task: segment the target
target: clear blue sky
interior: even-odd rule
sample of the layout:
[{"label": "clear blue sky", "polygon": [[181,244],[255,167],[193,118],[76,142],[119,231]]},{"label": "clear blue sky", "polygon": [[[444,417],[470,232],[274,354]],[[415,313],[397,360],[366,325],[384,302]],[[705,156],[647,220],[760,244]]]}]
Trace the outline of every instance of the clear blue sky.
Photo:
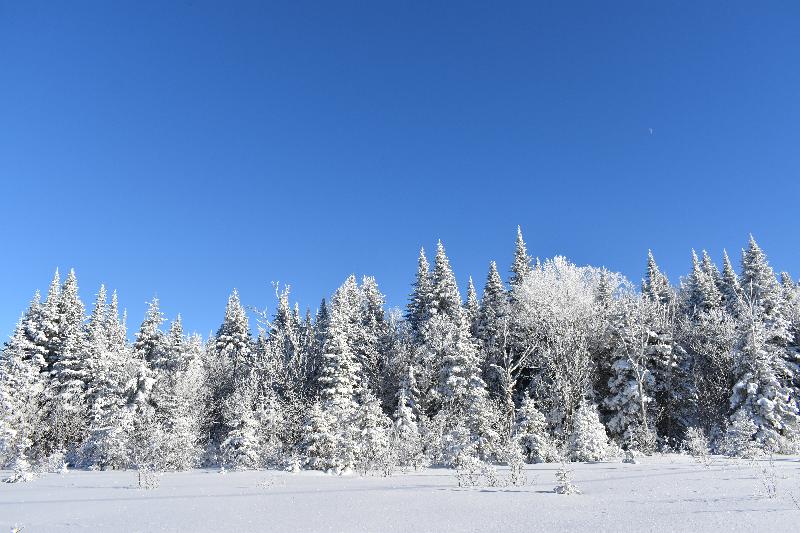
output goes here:
[{"label": "clear blue sky", "polygon": [[688,270],[690,248],[708,248],[718,261],[724,246],[736,257],[752,231],[776,268],[800,275],[797,202],[800,191],[800,5],[796,2],[282,2],[0,2],[0,237],[0,332],[8,332],[36,288],[46,289],[55,266],[76,268],[84,300],[90,302],[100,282],[118,289],[134,329],[142,318],[145,301],[157,293],[169,317],[181,311],[187,327],[205,334],[220,323],[228,291],[238,286],[245,304],[274,307],[270,281],[292,284],[294,298],[313,308],[350,273],[375,275],[391,306],[404,306],[421,244],[431,251],[441,237],[463,288],[469,274],[482,284],[490,259],[508,270],[517,223],[522,226],[531,252],[543,258],[562,253],[580,264],[604,265],[640,280],[648,247],[674,282]]}]

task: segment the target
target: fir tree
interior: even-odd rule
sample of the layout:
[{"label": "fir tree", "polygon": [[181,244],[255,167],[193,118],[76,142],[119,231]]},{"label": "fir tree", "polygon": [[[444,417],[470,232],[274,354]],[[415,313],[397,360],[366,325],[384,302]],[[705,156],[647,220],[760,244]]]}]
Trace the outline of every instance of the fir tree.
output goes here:
[{"label": "fir tree", "polygon": [[511,268],[511,277],[509,281],[512,288],[521,284],[530,273],[532,271],[531,258],[528,254],[520,226],[518,226],[517,231],[516,244],[513,262]]},{"label": "fir tree", "polygon": [[433,307],[433,283],[427,258],[426,259],[424,248],[421,247],[418,262],[418,266],[415,281],[413,285],[413,291],[410,297],[406,312],[406,318],[414,335],[419,335],[424,325],[430,317]]},{"label": "fir tree", "polygon": [[454,321],[458,319],[461,314],[461,298],[454,274],[452,270],[443,245],[440,240],[437,245],[437,252],[432,273],[433,287],[432,291],[433,295],[432,310],[441,316],[445,316]]},{"label": "fir tree", "polygon": [[470,332],[473,337],[478,337],[478,330],[480,307],[473,281],[471,275],[468,281],[467,296],[464,309],[468,323],[470,326]]},{"label": "fir tree", "polygon": [[536,407],[532,398],[526,396],[516,415],[513,433],[514,438],[521,446],[527,462],[532,463],[552,462],[558,460],[560,456],[554,442],[553,438],[548,431],[545,417]]},{"label": "fir tree", "polygon": [[673,298],[672,290],[667,278],[660,270],[655,261],[652,251],[648,250],[648,256],[647,273],[642,285],[642,292],[649,300],[663,304],[667,304],[671,302]]},{"label": "fir tree", "polygon": [[44,388],[44,384],[37,361],[28,357],[28,353],[31,347],[30,341],[26,338],[23,320],[21,318],[12,337],[5,343],[0,360],[0,464],[5,465],[13,464],[23,469],[33,457],[34,440],[42,424],[40,408]]},{"label": "fir tree", "polygon": [[763,301],[757,299],[744,309],[743,322],[739,340],[734,353],[734,365],[736,380],[731,399],[732,421],[747,416],[756,426],[755,438],[764,449],[775,452],[790,453],[797,447],[800,419],[798,415],[798,407],[790,388],[778,378],[781,366],[779,349],[769,342],[769,333],[762,316],[764,312]]},{"label": "fir tree", "polygon": [[727,251],[723,251],[723,270],[720,285],[720,290],[725,307],[732,315],[736,316],[741,305],[742,291],[738,276],[734,270],[728,255]]},{"label": "fir tree", "polygon": [[576,411],[573,423],[573,428],[570,438],[569,447],[572,460],[581,462],[602,460],[606,458],[609,452],[607,435],[605,429],[600,420],[595,406],[583,401]]}]

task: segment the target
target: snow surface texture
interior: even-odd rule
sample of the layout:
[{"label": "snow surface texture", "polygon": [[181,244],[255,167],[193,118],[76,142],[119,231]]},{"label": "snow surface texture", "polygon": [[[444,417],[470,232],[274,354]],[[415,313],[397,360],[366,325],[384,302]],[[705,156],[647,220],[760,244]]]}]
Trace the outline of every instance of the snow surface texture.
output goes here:
[{"label": "snow surface texture", "polygon": [[[779,457],[751,462],[714,457],[708,467],[688,456],[672,455],[660,457],[642,457],[637,464],[603,462],[570,464],[574,484],[583,494],[566,496],[554,493],[558,463],[525,466],[528,483],[524,487],[458,488],[453,470],[431,469],[388,477],[335,476],[309,470],[297,474],[275,471],[231,471],[224,475],[213,469],[163,474],[158,489],[139,490],[136,471],[71,471],[66,474],[46,474],[29,483],[0,484],[0,532],[17,525],[26,532],[91,531],[366,531],[461,531],[795,531],[800,512],[800,457]],[[764,480],[775,482],[775,497],[768,498]]]}]

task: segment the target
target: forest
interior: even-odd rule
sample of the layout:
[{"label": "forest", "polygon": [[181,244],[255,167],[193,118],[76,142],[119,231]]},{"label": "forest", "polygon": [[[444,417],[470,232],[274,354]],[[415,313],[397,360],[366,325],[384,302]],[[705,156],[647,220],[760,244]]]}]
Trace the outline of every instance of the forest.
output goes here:
[{"label": "forest", "polygon": [[491,261],[480,298],[470,278],[464,300],[441,241],[431,266],[423,249],[405,310],[388,310],[375,278],[350,276],[312,314],[291,303],[289,289],[276,287],[277,304],[271,314],[244,307],[236,290],[230,294],[219,329],[209,338],[187,333],[179,315],[167,323],[155,298],[132,336],[116,294],[101,286],[88,310],[82,302],[74,270],[62,281],[57,271],[44,298],[37,291],[2,350],[0,365],[0,461],[21,481],[32,472],[55,465],[91,469],[184,470],[202,466],[233,470],[275,468],[389,473],[435,465],[504,464],[513,468],[526,463],[600,460],[691,448],[738,457],[797,452],[800,436],[797,399],[800,388],[800,287],[786,272],[776,275],[753,237],[742,252],[738,272],[725,252],[719,269],[707,252],[687,254],[688,273],[673,285],[649,252],[641,285],[603,268],[578,266],[561,256],[541,261],[530,256],[518,228],[511,270],[506,280]]}]

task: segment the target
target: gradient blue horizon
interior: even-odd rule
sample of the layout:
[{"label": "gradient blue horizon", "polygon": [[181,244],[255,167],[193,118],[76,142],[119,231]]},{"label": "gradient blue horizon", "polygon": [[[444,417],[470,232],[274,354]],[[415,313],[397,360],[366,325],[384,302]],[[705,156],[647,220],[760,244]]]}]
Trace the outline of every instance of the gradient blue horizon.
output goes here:
[{"label": "gradient blue horizon", "polygon": [[463,291],[469,274],[481,288],[491,259],[508,272],[517,224],[522,226],[531,255],[547,258],[560,253],[578,264],[605,266],[639,282],[649,247],[674,284],[690,267],[690,249],[708,249],[718,263],[726,247],[735,263],[752,232],[776,269],[800,275],[796,205],[800,184],[800,70],[800,33],[796,31],[800,4],[788,2],[621,2],[419,3],[189,2],[0,2],[0,167],[2,240],[0,334],[8,335],[37,287],[45,292],[55,267],[76,269],[83,299],[89,307],[101,282],[118,291],[134,331],[149,299],[157,294],[168,317],[181,313],[187,328],[206,335],[220,324],[228,293],[236,286],[245,305],[274,309],[273,281],[292,285],[292,300],[314,310],[350,273],[375,275],[390,308],[405,306],[420,245],[433,255],[437,239],[443,240]]}]

